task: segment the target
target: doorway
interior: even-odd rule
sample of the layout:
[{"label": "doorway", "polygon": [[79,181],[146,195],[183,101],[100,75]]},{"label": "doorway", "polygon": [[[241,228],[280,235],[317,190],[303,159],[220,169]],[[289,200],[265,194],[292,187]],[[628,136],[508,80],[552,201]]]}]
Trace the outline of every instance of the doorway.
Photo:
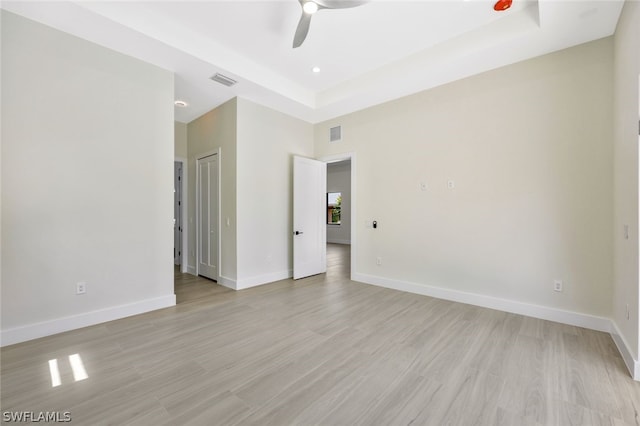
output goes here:
[{"label": "doorway", "polygon": [[197,275],[205,277],[215,281],[219,281],[220,250],[219,246],[220,242],[219,232],[220,204],[219,198],[220,190],[220,156],[218,151],[204,155],[196,160],[196,216],[197,228],[196,232],[197,240],[197,259],[196,263]]},{"label": "doorway", "polygon": [[[355,208],[356,200],[355,193],[356,189],[355,180],[355,153],[349,153],[330,157],[326,157],[319,159],[327,163],[327,194],[332,193],[334,197],[327,197],[327,273],[331,270],[335,273],[335,264],[340,263],[338,275],[346,275],[345,278],[352,279],[355,262],[356,243]],[[339,194],[339,219],[335,214],[334,198],[336,198],[335,194]],[[329,217],[330,208],[333,216]],[[341,259],[347,257],[346,261]]]},{"label": "doorway", "polygon": [[[326,171],[329,163],[350,162],[349,179],[349,190],[343,191],[349,193],[350,199],[349,207],[345,206],[340,206],[350,218],[356,218],[356,186],[355,182],[356,168],[356,158],[355,153],[346,153],[327,157],[323,157],[316,160],[294,156],[293,215],[293,278],[298,279],[327,271],[327,221],[330,213],[333,219],[336,207],[334,198],[329,214]],[[346,239],[350,244],[348,253],[349,257],[349,271],[348,278],[352,280],[356,267],[355,262],[357,250],[356,231],[357,226],[350,226]],[[310,169],[308,173],[297,173],[306,169]],[[308,167],[295,167],[302,164]]]},{"label": "doorway", "polygon": [[326,227],[327,243],[351,245],[351,160],[345,160],[343,161],[327,163],[327,191],[326,202],[327,214]]},{"label": "doorway", "polygon": [[182,184],[183,174],[182,163],[178,161],[174,161],[174,224],[174,265],[178,266],[182,264],[182,250],[183,252],[182,237],[183,230],[182,226],[183,222],[182,205]]},{"label": "doorway", "polygon": [[187,214],[187,162],[186,158],[176,157],[174,161],[174,265],[177,272],[187,272],[188,264],[185,254],[185,248],[187,248],[188,225],[186,220]]},{"label": "doorway", "polygon": [[[319,158],[319,160],[327,163],[327,192],[340,192],[341,199],[340,208],[340,226],[327,224],[327,236],[326,243],[331,245],[327,252],[327,264],[334,263],[341,257],[348,256],[349,260],[348,265],[344,265],[348,271],[348,279],[353,279],[356,268],[357,241],[356,236],[357,232],[356,219],[356,153],[345,153]],[[340,176],[333,178],[328,175],[337,172]]]}]

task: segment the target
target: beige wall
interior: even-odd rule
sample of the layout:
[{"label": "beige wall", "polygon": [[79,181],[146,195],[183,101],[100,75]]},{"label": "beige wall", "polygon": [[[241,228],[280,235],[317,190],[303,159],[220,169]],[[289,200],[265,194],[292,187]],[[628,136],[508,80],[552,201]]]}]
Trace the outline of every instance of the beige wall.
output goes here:
[{"label": "beige wall", "polygon": [[[356,277],[360,280],[411,289],[430,288],[432,294],[458,295],[472,303],[481,295],[486,300],[504,300],[518,304],[521,312],[575,312],[601,319],[610,316],[612,307],[612,118],[612,39],[609,38],[516,64],[325,122],[315,127],[315,155],[319,157],[346,152],[357,153],[357,216],[354,221],[357,231]],[[343,125],[343,143],[327,143],[328,127]],[[564,280],[564,292],[553,292],[553,279]],[[378,230],[365,226],[373,220],[378,220]],[[448,180],[455,180],[455,189],[447,189]],[[428,191],[420,191],[420,182],[427,182]],[[382,257],[382,265],[376,265],[376,257]]]},{"label": "beige wall", "polygon": [[[2,345],[174,304],[172,259],[173,114],[173,74],[167,71],[6,12],[2,10],[2,285]],[[87,282],[86,295],[75,295],[76,282]]]},{"label": "beige wall", "polygon": [[[615,35],[614,88],[614,166],[614,179],[615,183],[614,200],[615,221],[614,228],[615,278],[614,282],[613,319],[624,342],[637,362],[638,358],[639,310],[638,302],[639,268],[638,230],[640,224],[638,214],[639,194],[638,138],[640,58],[640,3],[633,1],[626,1]],[[623,228],[625,224],[630,226],[630,239],[624,239]],[[630,314],[628,320],[626,314],[626,304],[629,304]]]},{"label": "beige wall", "polygon": [[[222,229],[220,230],[222,251],[221,252],[220,279],[235,282],[237,276],[236,197],[236,158],[237,100],[234,98],[188,124],[188,242],[188,268],[191,273],[196,273],[196,159],[206,153],[221,149],[221,160],[219,164],[221,172],[221,187],[220,202]],[[229,227],[225,222],[228,217]]]},{"label": "beige wall", "polygon": [[175,157],[188,158],[187,137],[187,124],[175,121],[174,124],[174,142],[175,144],[174,149]]},{"label": "beige wall", "polygon": [[313,125],[268,108],[240,98],[238,104],[237,162],[238,230],[238,288],[243,288],[291,277],[292,261],[292,155],[311,157],[313,153]]}]

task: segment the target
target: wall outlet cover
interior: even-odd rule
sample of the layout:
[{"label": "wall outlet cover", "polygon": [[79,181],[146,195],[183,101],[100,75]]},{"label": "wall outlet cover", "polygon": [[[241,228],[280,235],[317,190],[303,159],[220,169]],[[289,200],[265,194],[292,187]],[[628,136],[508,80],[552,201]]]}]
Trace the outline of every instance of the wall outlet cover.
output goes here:
[{"label": "wall outlet cover", "polygon": [[558,292],[562,292],[563,290],[563,282],[560,280],[554,280],[554,291]]}]

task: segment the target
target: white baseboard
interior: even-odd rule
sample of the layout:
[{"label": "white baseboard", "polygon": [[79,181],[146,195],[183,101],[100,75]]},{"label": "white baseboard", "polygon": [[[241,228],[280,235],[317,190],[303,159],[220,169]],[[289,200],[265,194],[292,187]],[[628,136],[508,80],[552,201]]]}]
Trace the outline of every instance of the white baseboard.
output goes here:
[{"label": "white baseboard", "polygon": [[231,289],[236,290],[237,288],[236,280],[227,277],[221,276],[219,276],[218,279],[217,283],[221,285]]},{"label": "white baseboard", "polygon": [[168,307],[175,306],[177,297],[173,294],[165,296],[146,300],[130,304],[117,306],[42,322],[27,325],[0,331],[0,346],[6,346],[38,338],[98,324],[151,311]]},{"label": "white baseboard", "polygon": [[561,323],[609,333],[616,345],[627,367],[632,378],[640,382],[640,361],[634,358],[634,352],[630,348],[616,324],[612,319],[537,305],[528,304],[511,300],[470,293],[422,284],[395,280],[364,274],[354,273],[352,280],[364,283],[397,290],[483,307]]},{"label": "white baseboard", "polygon": [[359,273],[355,273],[353,277],[354,281],[417,294],[493,309],[566,324],[577,326],[594,330],[607,332],[611,332],[611,321],[607,318],[542,306],[523,303],[516,301],[454,290],[422,284],[395,280]]},{"label": "white baseboard", "polygon": [[346,245],[350,245],[351,243],[351,241],[350,240],[336,239],[327,239],[327,243],[341,244]]},{"label": "white baseboard", "polygon": [[240,290],[249,288],[278,281],[290,278],[294,275],[292,270],[286,270],[282,271],[241,279],[238,279],[236,283],[236,290]]},{"label": "white baseboard", "polygon": [[290,278],[294,275],[292,269],[287,271],[283,271],[246,278],[238,279],[233,279],[223,276],[219,276],[218,284],[236,290],[241,290],[257,286],[271,283],[277,281]]},{"label": "white baseboard", "polygon": [[628,369],[633,379],[640,382],[640,363],[634,356],[622,334],[615,321],[611,320],[611,329],[610,333]]},{"label": "white baseboard", "polygon": [[197,271],[195,266],[188,265],[187,267],[187,271],[186,272],[193,275],[197,275]]}]

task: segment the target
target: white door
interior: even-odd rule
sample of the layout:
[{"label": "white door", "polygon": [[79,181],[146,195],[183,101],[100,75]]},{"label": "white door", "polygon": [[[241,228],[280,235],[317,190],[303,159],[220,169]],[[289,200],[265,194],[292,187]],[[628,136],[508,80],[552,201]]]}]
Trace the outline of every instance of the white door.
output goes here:
[{"label": "white door", "polygon": [[197,160],[198,186],[198,274],[217,281],[219,272],[218,269],[218,198],[218,155],[212,155]]},{"label": "white door", "polygon": [[326,163],[319,161],[295,156],[294,160],[293,205],[293,249],[294,253],[293,260],[293,278],[297,279],[321,273],[326,272],[326,208],[325,204],[326,196]]}]

